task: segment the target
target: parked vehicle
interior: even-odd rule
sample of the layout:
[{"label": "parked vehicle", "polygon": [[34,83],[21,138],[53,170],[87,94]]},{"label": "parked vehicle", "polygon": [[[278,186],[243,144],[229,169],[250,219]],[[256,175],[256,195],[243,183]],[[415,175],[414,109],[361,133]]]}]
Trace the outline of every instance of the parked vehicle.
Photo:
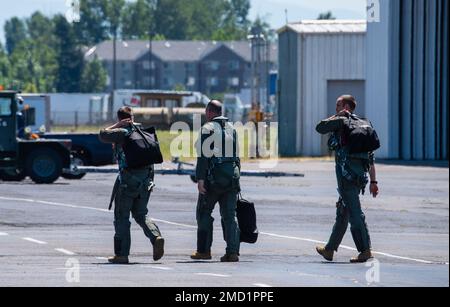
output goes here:
[{"label": "parked vehicle", "polygon": [[[21,124],[18,125],[18,135],[23,138],[25,128],[29,133],[34,133],[41,139],[66,140],[70,140],[72,144],[71,148],[72,160],[72,164],[76,166],[101,166],[115,164],[112,145],[101,143],[96,133],[52,133],[46,131],[50,131],[50,97],[47,95],[23,95],[23,103],[20,109],[19,117]],[[62,177],[68,179],[80,179],[84,177],[86,173],[75,172],[71,169],[67,169],[62,172]],[[26,125],[22,124],[26,121]]]},{"label": "parked vehicle", "polygon": [[[70,152],[72,143],[67,139],[54,140],[56,139],[21,139],[17,137],[18,118],[19,105],[23,103],[23,99],[16,94],[18,93],[11,91],[2,91],[0,94],[0,179],[6,181],[21,181],[28,176],[36,183],[41,184],[49,184],[55,182],[62,174],[64,169],[70,169],[71,165],[71,156]],[[28,124],[25,116],[24,125]]]},{"label": "parked vehicle", "polygon": [[237,95],[228,94],[224,96],[223,106],[223,110],[224,114],[223,115],[228,118],[231,122],[241,122],[244,120],[244,116],[245,110],[244,105],[241,100]]}]

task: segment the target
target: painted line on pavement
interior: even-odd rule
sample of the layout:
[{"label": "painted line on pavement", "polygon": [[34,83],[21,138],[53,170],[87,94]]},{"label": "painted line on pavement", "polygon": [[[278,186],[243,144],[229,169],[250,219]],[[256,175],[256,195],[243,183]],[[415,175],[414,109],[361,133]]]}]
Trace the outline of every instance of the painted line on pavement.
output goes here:
[{"label": "painted line on pavement", "polygon": [[[32,199],[16,198],[0,197],[3,200],[23,202],[40,204],[58,207],[63,207],[77,209],[83,209],[100,212],[112,213],[110,210],[90,207],[73,205],[53,202],[33,200]],[[373,254],[384,256],[390,258],[401,260],[416,262],[424,264],[444,264],[441,263],[419,259],[407,257],[405,257],[387,253],[374,251]],[[271,233],[261,232],[262,235],[285,239],[295,240],[319,244],[326,244],[326,242],[315,240],[313,239],[297,237],[280,235]],[[179,226],[194,229],[198,228],[192,225],[182,224],[159,219],[154,219],[154,221],[163,223],[171,225]],[[353,251],[356,251],[356,249],[348,246],[343,245],[341,248]],[[445,265],[449,265],[447,262]]]},{"label": "painted line on pavement", "polygon": [[218,277],[227,278],[232,276],[230,275],[220,274],[208,273],[196,273],[193,275],[205,276]]},{"label": "painted line on pavement", "polygon": [[55,251],[57,251],[66,255],[72,256],[76,255],[75,253],[65,249],[61,248],[55,248]]},{"label": "painted line on pavement", "polygon": [[95,257],[95,259],[102,261],[106,261],[109,259],[106,257]]},{"label": "painted line on pavement", "polygon": [[158,270],[169,271],[174,270],[173,268],[161,266],[145,266],[145,268],[155,269]]},{"label": "painted line on pavement", "polygon": [[0,232],[0,236],[9,236],[9,234],[8,233]]},{"label": "painted line on pavement", "polygon": [[34,243],[42,245],[45,245],[49,243],[42,241],[31,238],[25,237],[21,239],[23,239],[23,240]]}]

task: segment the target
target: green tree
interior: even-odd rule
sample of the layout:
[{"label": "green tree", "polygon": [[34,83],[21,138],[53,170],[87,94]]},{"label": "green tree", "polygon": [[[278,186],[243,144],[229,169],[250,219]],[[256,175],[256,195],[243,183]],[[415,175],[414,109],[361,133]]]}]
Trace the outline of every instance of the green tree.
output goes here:
[{"label": "green tree", "polygon": [[275,31],[271,28],[269,23],[264,19],[259,16],[257,16],[257,17],[251,26],[251,30],[249,30],[253,33],[255,32],[261,32],[267,40],[272,41],[276,39]]},{"label": "green tree", "polygon": [[221,25],[217,29],[212,35],[212,39],[221,41],[226,40],[246,40],[248,33],[251,23],[248,18],[249,13],[250,9],[250,0],[230,0],[225,2],[225,9]]},{"label": "green tree", "polygon": [[9,55],[11,54],[19,43],[27,38],[27,31],[26,27],[25,22],[20,19],[16,17],[13,17],[5,23],[4,29],[6,42],[6,49]]},{"label": "green tree", "polygon": [[123,13],[122,39],[148,39],[150,29],[154,32],[153,21],[154,5],[153,0],[138,0],[135,2],[128,2],[125,7]]},{"label": "green tree", "polygon": [[84,56],[76,38],[75,31],[72,25],[68,23],[64,16],[60,15],[54,16],[55,30],[55,35],[57,39],[56,58],[58,66],[56,81],[56,90],[59,92],[66,92],[68,93],[80,91],[80,85],[81,75],[83,70]]},{"label": "green tree", "polygon": [[47,45],[54,45],[55,41],[54,36],[54,26],[53,21],[49,18],[43,15],[41,12],[37,11],[37,12],[33,13],[30,18],[26,19],[27,30],[28,32],[28,37],[32,39],[32,40],[45,41]]},{"label": "green tree", "polygon": [[7,89],[10,82],[9,79],[10,65],[8,57],[1,42],[0,43],[0,87],[4,89]]},{"label": "green tree", "polygon": [[221,0],[192,0],[192,4],[186,9],[186,18],[191,21],[188,22],[187,35],[186,39],[192,40],[210,40],[214,33],[221,28],[226,11],[226,7],[227,1]]},{"label": "green tree", "polygon": [[180,0],[159,0],[156,5],[154,14],[155,20],[155,30],[156,34],[164,35],[167,39],[180,40],[184,40],[188,38],[187,31],[189,24],[190,20],[188,6],[184,1]]},{"label": "green tree", "polygon": [[92,93],[101,92],[105,90],[107,81],[107,72],[100,61],[96,56],[93,60],[85,64],[82,76],[81,85],[81,91],[87,93]]},{"label": "green tree", "polygon": [[337,18],[335,17],[334,17],[332,12],[330,11],[322,13],[318,16],[318,18],[316,19],[321,20],[334,20]]},{"label": "green tree", "polygon": [[26,85],[33,85],[33,87],[29,86],[28,87],[34,88],[39,92],[53,92],[55,89],[55,82],[57,70],[56,54],[53,48],[36,40],[28,39],[21,42],[10,57],[11,69],[11,77],[16,83],[21,84],[20,89],[25,90]]},{"label": "green tree", "polygon": [[250,11],[251,5],[250,0],[232,0],[227,3],[229,4],[228,9],[229,10],[228,14],[231,14],[235,16],[237,24],[244,28],[249,26],[250,21],[249,23],[248,16]]},{"label": "green tree", "polygon": [[100,43],[108,38],[108,26],[106,22],[105,0],[80,0],[80,21],[74,24],[75,31],[78,39],[80,43],[87,46],[91,46]]}]

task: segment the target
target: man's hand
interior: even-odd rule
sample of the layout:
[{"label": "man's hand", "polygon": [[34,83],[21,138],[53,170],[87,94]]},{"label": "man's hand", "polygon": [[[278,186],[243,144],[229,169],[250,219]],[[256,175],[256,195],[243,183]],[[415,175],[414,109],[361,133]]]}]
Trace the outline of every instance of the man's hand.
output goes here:
[{"label": "man's hand", "polygon": [[338,117],[349,117],[351,114],[352,113],[347,110],[344,110],[337,114]]},{"label": "man's hand", "polygon": [[124,128],[128,127],[133,123],[132,119],[126,119],[122,120],[116,124],[116,128]]},{"label": "man's hand", "polygon": [[207,191],[205,187],[205,181],[203,180],[199,180],[198,183],[198,190],[201,195],[206,195]]},{"label": "man's hand", "polygon": [[375,198],[377,197],[379,193],[379,189],[377,184],[375,183],[371,183],[370,186],[370,194]]},{"label": "man's hand", "polygon": [[120,121],[113,125],[113,126],[106,128],[106,130],[110,130],[124,128],[129,127],[133,122],[133,120],[129,118]]}]

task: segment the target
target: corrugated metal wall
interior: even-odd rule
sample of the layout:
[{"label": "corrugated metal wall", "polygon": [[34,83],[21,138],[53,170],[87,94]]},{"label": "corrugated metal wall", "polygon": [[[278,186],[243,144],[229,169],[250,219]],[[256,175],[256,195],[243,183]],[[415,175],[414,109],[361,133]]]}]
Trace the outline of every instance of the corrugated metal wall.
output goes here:
[{"label": "corrugated metal wall", "polygon": [[449,111],[448,76],[449,72],[448,53],[449,29],[448,31],[449,5],[447,0],[389,0],[390,10],[391,59],[389,65],[391,72],[390,102],[392,110],[390,121],[399,123],[391,128],[390,135],[393,144],[388,157],[409,160],[448,160],[448,125]]},{"label": "corrugated metal wall", "polygon": [[365,64],[366,60],[365,43],[365,33],[302,34],[289,30],[279,34],[279,61],[280,65],[279,72],[279,142],[280,154],[284,156],[302,155],[307,156],[318,156],[326,154],[322,149],[323,139],[317,133],[315,129],[317,122],[333,114],[328,114],[327,93],[327,80],[365,80]]},{"label": "corrugated metal wall", "polygon": [[303,91],[301,98],[302,112],[301,117],[302,123],[301,128],[301,132],[297,141],[301,143],[301,154],[308,156],[319,156],[325,154],[322,150],[322,140],[315,130],[317,124],[320,120],[333,115],[328,113],[327,86],[327,80],[365,80],[365,64],[366,60],[365,45],[365,33],[358,34],[327,34],[305,35],[299,45],[299,57],[302,57],[302,49],[303,55],[304,67],[299,79],[299,86]]},{"label": "corrugated metal wall", "polygon": [[390,37],[388,34],[390,29],[389,18],[391,14],[388,3],[389,0],[381,0],[380,13],[381,22],[368,23],[366,38],[367,57],[366,62],[366,115],[371,121],[379,134],[382,146],[377,152],[377,158],[385,158],[389,157],[389,153],[395,145],[390,142],[390,132],[397,123],[390,120],[389,114],[391,114],[391,106],[389,102],[389,91],[391,83],[389,65],[390,58],[393,56],[390,52]]},{"label": "corrugated metal wall", "polygon": [[449,7],[448,0],[381,0],[381,23],[369,23],[367,33],[367,80],[366,87],[368,115],[378,130],[383,145],[377,155],[381,158],[412,160],[448,160],[448,107],[449,103],[448,84],[449,65],[448,60],[448,44],[449,40],[448,21]]},{"label": "corrugated metal wall", "polygon": [[279,108],[278,112],[279,116],[279,142],[280,154],[284,156],[294,156],[298,155],[299,150],[297,146],[298,113],[299,104],[297,83],[298,84],[298,46],[298,37],[297,33],[291,31],[287,31],[279,34],[279,65],[278,94]]}]

